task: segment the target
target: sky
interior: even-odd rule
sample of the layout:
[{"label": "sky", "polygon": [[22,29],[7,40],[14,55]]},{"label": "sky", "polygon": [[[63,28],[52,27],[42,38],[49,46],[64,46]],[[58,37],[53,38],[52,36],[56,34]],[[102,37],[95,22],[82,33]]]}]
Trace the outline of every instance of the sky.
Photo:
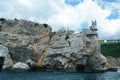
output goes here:
[{"label": "sky", "polygon": [[99,37],[99,39],[120,39],[120,0],[0,0],[0,16],[1,18],[12,19],[16,18],[19,19],[23,19],[37,22],[42,23],[46,23],[48,24],[52,27],[53,31],[56,31],[62,28],[73,30],[76,32],[80,32],[83,29],[89,28],[90,25],[91,27],[91,22],[95,20],[97,21],[97,25]]}]

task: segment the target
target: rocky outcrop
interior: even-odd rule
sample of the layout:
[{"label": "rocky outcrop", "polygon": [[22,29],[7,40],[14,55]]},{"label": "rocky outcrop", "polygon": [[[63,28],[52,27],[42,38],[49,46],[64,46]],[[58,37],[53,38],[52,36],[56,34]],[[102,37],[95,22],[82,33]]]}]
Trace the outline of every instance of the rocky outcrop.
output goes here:
[{"label": "rocky outcrop", "polygon": [[4,46],[0,45],[0,57],[4,58],[3,62],[2,69],[7,69],[11,67],[12,67],[13,63],[13,62],[8,52],[9,52],[7,48]]},{"label": "rocky outcrop", "polygon": [[69,71],[81,71],[88,70],[89,68],[90,72],[92,70],[102,70],[104,69],[104,65],[105,65],[107,61],[105,57],[101,54],[100,53],[100,47],[98,43],[98,40],[97,35],[89,36],[87,36],[82,33],[75,34],[75,33],[69,31],[61,30],[59,31],[54,35],[53,36],[51,39],[50,46],[47,51],[45,55],[45,56],[44,60],[43,65],[47,67],[48,70],[59,70],[57,71],[61,70],[66,71],[64,70]]},{"label": "rocky outcrop", "polygon": [[12,70],[23,70],[21,71],[25,70],[24,71],[31,69],[30,68],[27,64],[19,62],[17,62],[17,63],[13,65]]},{"label": "rocky outcrop", "polygon": [[115,58],[111,56],[107,56],[107,59],[110,66],[108,67],[113,66],[120,66],[120,58]]},{"label": "rocky outcrop", "polygon": [[0,34],[0,43],[3,44],[3,45],[8,47],[9,53],[11,55],[13,62],[14,63],[19,62],[23,61],[21,62],[26,62],[27,60],[31,59],[36,62],[38,61],[38,60],[45,48],[45,46],[49,41],[49,37],[51,33],[51,29],[49,26],[45,27],[43,23],[43,25],[41,24],[35,23],[30,21],[20,20],[9,20],[7,21],[2,24],[2,28]]},{"label": "rocky outcrop", "polygon": [[36,63],[30,59],[26,61],[26,63],[30,68],[32,70],[36,70]]},{"label": "rocky outcrop", "polygon": [[[21,20],[6,20],[6,21],[1,23],[0,42],[0,43],[8,48],[9,52],[14,64],[18,63],[16,62],[21,62],[26,64],[27,65],[32,69],[37,68],[39,68],[39,70],[52,71],[89,71],[96,71],[103,70],[107,61],[105,57],[100,53],[100,47],[98,43],[97,29],[94,27],[96,27],[96,23],[94,24],[90,27],[90,32],[87,28],[87,30],[80,33],[74,33],[74,32],[70,30],[66,30],[62,29],[56,32],[52,32],[52,30],[50,26],[46,24],[40,24],[29,21]],[[21,67],[21,63],[16,67],[20,68],[22,68],[18,66],[20,65]],[[89,31],[89,33],[87,32],[85,31]]]}]

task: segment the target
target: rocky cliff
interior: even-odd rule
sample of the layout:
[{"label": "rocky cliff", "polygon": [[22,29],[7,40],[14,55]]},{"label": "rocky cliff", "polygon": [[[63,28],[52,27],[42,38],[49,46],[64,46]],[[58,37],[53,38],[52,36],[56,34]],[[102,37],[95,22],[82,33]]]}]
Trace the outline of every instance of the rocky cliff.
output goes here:
[{"label": "rocky cliff", "polygon": [[[84,31],[80,33],[74,33],[73,31],[69,30],[62,29],[56,32],[52,32],[52,30],[50,26],[46,24],[41,24],[29,21],[23,20],[7,20],[3,21],[0,21],[0,44],[7,47],[8,49],[8,54],[10,62],[7,64],[6,64],[2,66],[6,66],[11,63],[11,65],[6,68],[8,68],[9,67],[13,69],[19,67],[23,70],[26,66],[28,71],[28,69],[33,69],[38,68],[39,70],[52,71],[95,71],[104,70],[105,66],[105,65],[107,62],[106,58],[100,53],[100,46],[98,43],[98,36],[96,32],[92,32],[88,34],[87,35]],[[94,31],[94,24],[93,26],[92,24],[93,28],[89,28]],[[4,54],[1,52],[1,48],[0,50],[0,54]],[[24,65],[22,69],[21,65]]]},{"label": "rocky cliff", "polygon": [[109,64],[110,68],[112,66],[120,66],[120,58],[115,58],[111,56],[107,56],[107,60]]}]

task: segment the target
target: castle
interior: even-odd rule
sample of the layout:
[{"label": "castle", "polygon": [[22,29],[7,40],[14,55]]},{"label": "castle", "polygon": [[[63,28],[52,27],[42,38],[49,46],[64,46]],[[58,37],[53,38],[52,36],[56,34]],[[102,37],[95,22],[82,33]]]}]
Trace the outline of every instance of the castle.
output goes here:
[{"label": "castle", "polygon": [[92,21],[92,26],[90,26],[90,29],[83,29],[83,31],[82,31],[85,35],[89,36],[90,35],[97,35],[97,24],[96,20],[94,21]]}]

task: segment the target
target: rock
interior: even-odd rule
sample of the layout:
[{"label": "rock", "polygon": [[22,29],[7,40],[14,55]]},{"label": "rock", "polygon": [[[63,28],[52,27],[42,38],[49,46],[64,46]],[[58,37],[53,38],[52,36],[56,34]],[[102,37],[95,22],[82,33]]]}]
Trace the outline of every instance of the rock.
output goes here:
[{"label": "rock", "polygon": [[106,69],[105,64],[106,66],[107,59],[102,55],[103,54],[97,53],[93,55],[89,58],[88,63],[88,65],[94,70],[98,71],[105,70]]},{"label": "rock", "polygon": [[0,45],[0,57],[3,57],[4,59],[3,65],[2,67],[3,71],[5,69],[7,69],[13,66],[13,62],[9,54],[8,55],[9,52],[7,47]]},{"label": "rock", "polygon": [[120,58],[117,58],[119,65],[120,67]]},{"label": "rock", "polygon": [[19,62],[23,62],[25,63],[28,59],[32,59],[33,61],[37,62],[41,54],[44,50],[45,49],[45,45],[48,44],[51,32],[51,30],[50,26],[44,27],[44,25],[42,24],[35,23],[30,21],[20,20],[15,21],[13,20],[6,20],[6,22],[2,24],[3,28],[2,26],[2,31],[0,33],[0,43],[3,45],[7,46],[9,51],[10,56],[11,55],[13,62],[14,63]]},{"label": "rock", "polygon": [[32,69],[30,70],[35,70],[36,66],[36,63],[30,59],[26,61],[26,64]]},{"label": "rock", "polygon": [[26,64],[21,62],[17,62],[17,63],[13,65],[12,69],[15,70],[29,70],[31,68]]},{"label": "rock", "polygon": [[[15,63],[16,63],[16,65],[18,61],[20,66],[18,69],[21,68],[22,67],[21,64],[25,63],[27,63],[23,65],[26,65],[33,69],[33,68],[37,67],[38,68],[44,67],[44,70],[47,71],[84,71],[88,69],[89,70],[98,71],[104,69],[107,62],[106,58],[100,53],[100,46],[98,43],[98,37],[97,33],[96,22],[92,22],[92,27],[91,25],[90,29],[84,30],[80,33],[74,33],[74,31],[62,29],[56,32],[52,32],[52,30],[50,26],[46,24],[42,24],[31,22],[33,21],[19,20],[6,20],[6,22],[2,23],[1,26],[0,39],[0,43],[5,46],[8,47],[9,53],[10,54],[14,64]],[[22,63],[19,62],[24,62]]]},{"label": "rock", "polygon": [[4,61],[4,57],[0,57],[0,70],[1,72]]},{"label": "rock", "polygon": [[111,56],[107,56],[108,63],[112,65],[110,66],[120,66],[120,58],[115,58]]},{"label": "rock", "polygon": [[[94,71],[92,70],[97,71],[104,70],[105,68],[105,64],[107,63],[107,59],[100,53],[100,47],[98,43],[98,40],[97,35],[89,36],[83,35],[85,34],[80,33],[74,34],[76,33],[70,33],[69,35],[69,32],[62,30],[62,32],[61,34],[59,30],[51,39],[50,46],[46,52],[45,57],[43,62],[43,66],[47,66],[47,67],[50,72],[50,70],[54,71],[52,70],[65,71],[83,71],[87,70],[88,67],[90,69],[88,70]],[[53,68],[52,66],[54,66],[54,70]],[[67,36],[67,40],[66,38]]]}]

